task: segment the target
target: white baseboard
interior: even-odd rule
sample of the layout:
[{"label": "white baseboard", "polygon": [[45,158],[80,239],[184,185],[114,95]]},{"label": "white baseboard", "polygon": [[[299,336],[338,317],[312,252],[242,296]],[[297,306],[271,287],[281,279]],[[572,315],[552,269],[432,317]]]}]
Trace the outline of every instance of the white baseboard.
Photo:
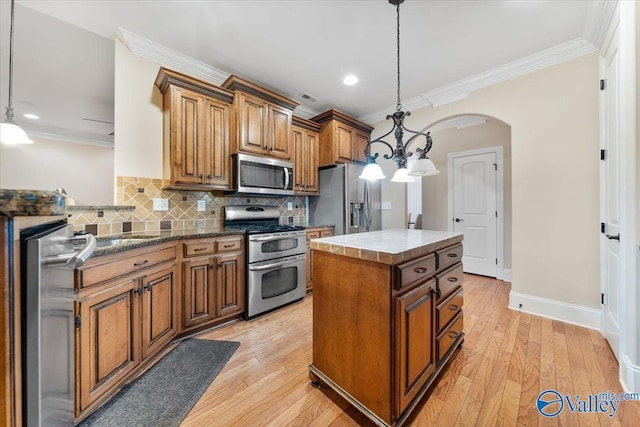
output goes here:
[{"label": "white baseboard", "polygon": [[620,361],[620,381],[624,391],[629,393],[637,391],[640,386],[640,366],[634,365],[625,354],[623,354]]},{"label": "white baseboard", "polygon": [[511,291],[509,298],[509,308],[514,310],[536,315],[596,330],[601,330],[601,311],[596,309],[558,301],[519,293]]},{"label": "white baseboard", "polygon": [[510,269],[505,269],[507,268],[503,269],[503,276],[502,280],[506,282],[512,282],[512,270]]}]

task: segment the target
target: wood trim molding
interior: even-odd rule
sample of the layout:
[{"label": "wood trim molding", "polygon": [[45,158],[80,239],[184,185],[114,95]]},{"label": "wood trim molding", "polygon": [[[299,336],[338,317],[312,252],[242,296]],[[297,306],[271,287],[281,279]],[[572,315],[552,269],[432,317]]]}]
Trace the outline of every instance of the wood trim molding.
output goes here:
[{"label": "wood trim molding", "polygon": [[0,253],[0,281],[2,285],[0,292],[0,378],[2,378],[2,383],[0,387],[0,402],[2,402],[0,409],[0,426],[7,426],[12,425],[12,418],[11,414],[13,405],[12,392],[11,344],[11,331],[10,290],[11,276],[10,272],[12,263],[10,253],[13,243],[11,236],[11,221],[6,217],[0,217],[0,239],[2,242],[2,249]]},{"label": "wood trim molding", "polygon": [[270,90],[235,75],[231,75],[222,83],[221,87],[232,91],[241,91],[258,97],[281,107],[289,109],[292,111],[299,105],[299,103]]},{"label": "wood trim molding", "polygon": [[509,308],[513,310],[519,311],[580,326],[601,331],[601,310],[550,299],[510,291],[509,296]]},{"label": "wood trim molding", "polygon": [[178,72],[161,67],[155,81],[155,85],[164,94],[167,89],[170,85],[176,86],[197,92],[209,97],[231,104],[234,96],[233,92],[224,89],[207,83],[203,81],[193,78]]},{"label": "wood trim molding", "polygon": [[296,116],[292,116],[292,125],[304,128],[313,131],[318,132],[320,131],[321,125],[318,123],[305,119]]},{"label": "wood trim molding", "polygon": [[330,120],[336,120],[340,122],[344,123],[357,129],[370,133],[374,128],[374,127],[360,121],[340,111],[335,109],[331,109],[310,119],[311,120],[318,123],[322,123],[326,122]]}]

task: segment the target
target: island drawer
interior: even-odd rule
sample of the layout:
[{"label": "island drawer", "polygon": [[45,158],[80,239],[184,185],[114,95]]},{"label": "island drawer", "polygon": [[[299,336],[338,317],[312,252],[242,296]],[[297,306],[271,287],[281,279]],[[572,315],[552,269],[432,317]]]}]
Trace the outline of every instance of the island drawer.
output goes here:
[{"label": "island drawer", "polygon": [[439,332],[446,327],[453,318],[461,311],[463,303],[463,288],[461,287],[444,301],[437,306],[436,311],[436,317],[437,331]]},{"label": "island drawer", "polygon": [[236,251],[241,250],[242,246],[241,238],[235,238],[231,239],[223,239],[217,241],[217,251],[219,252],[232,251]]},{"label": "island drawer", "polygon": [[431,254],[415,259],[403,264],[398,265],[396,277],[396,290],[400,290],[409,286],[419,283],[428,279],[434,275],[436,271],[436,259],[435,254]]},{"label": "island drawer", "polygon": [[436,276],[437,280],[437,296],[436,301],[440,301],[448,297],[454,290],[460,286],[463,280],[463,268],[462,263],[459,263],[441,273]]},{"label": "island drawer", "polygon": [[457,244],[438,251],[436,251],[437,259],[437,265],[439,270],[443,269],[462,260],[463,252],[463,248],[462,244]]},{"label": "island drawer", "polygon": [[169,247],[159,247],[155,246],[151,248],[135,249],[107,257],[95,258],[96,263],[90,262],[84,267],[78,270],[79,280],[79,286],[83,288],[90,286],[118,277],[141,270],[159,263],[176,259],[176,249],[174,244]]},{"label": "island drawer", "polygon": [[463,314],[464,313],[460,312],[453,322],[437,337],[437,364],[441,361],[458,338],[463,332]]},{"label": "island drawer", "polygon": [[207,241],[198,241],[194,242],[184,243],[184,256],[187,257],[197,256],[210,254],[215,253],[216,249],[215,242],[216,241],[211,240]]}]

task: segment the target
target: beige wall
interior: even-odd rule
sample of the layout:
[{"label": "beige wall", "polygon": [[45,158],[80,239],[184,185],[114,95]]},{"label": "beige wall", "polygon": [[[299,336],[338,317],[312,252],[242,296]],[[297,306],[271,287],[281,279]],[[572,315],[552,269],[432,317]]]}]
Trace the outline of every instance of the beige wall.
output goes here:
[{"label": "beige wall", "polygon": [[[429,107],[413,111],[406,124],[409,129],[422,129],[446,118],[464,114],[480,114],[496,118],[511,126],[512,172],[512,291],[598,309],[600,305],[598,230],[599,218],[599,195],[598,54],[594,53],[473,92],[466,99],[436,108]],[[404,192],[390,190],[393,184],[386,180],[383,184],[383,198],[388,197],[399,209],[394,212],[400,224],[404,218]],[[376,133],[380,134],[389,124],[382,122],[376,125]],[[432,150],[435,156],[439,148],[436,141]]]},{"label": "beige wall", "polygon": [[430,152],[430,157],[441,173],[437,175],[423,178],[422,187],[422,198],[423,228],[447,231],[451,220],[448,214],[448,175],[447,154],[486,147],[503,146],[504,169],[503,174],[504,211],[504,268],[511,269],[511,131],[509,125],[494,119],[488,119],[484,125],[468,127],[460,129],[452,128],[431,133],[434,143],[434,148]]},{"label": "beige wall", "polygon": [[0,145],[0,188],[17,189],[54,190],[61,187],[65,189],[68,195],[79,203],[98,205],[114,204],[114,181],[113,177],[114,163],[114,150],[111,148],[34,138],[34,145]]},{"label": "beige wall", "polygon": [[134,55],[128,49],[120,40],[116,39],[115,44],[115,87],[114,100],[115,134],[115,176],[123,176],[157,178],[162,178],[163,135],[162,96],[154,84],[159,68],[158,64]]}]

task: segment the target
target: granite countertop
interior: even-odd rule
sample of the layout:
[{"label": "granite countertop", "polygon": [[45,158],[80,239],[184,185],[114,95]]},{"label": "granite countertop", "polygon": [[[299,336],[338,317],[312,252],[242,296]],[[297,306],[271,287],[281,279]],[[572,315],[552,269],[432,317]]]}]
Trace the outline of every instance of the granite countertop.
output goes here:
[{"label": "granite countertop", "polygon": [[462,233],[439,231],[406,229],[385,230],[312,239],[310,245],[312,249],[385,264],[393,265],[416,258],[462,241],[463,237]]},{"label": "granite countertop", "polygon": [[221,227],[219,228],[201,228],[153,231],[125,233],[108,236],[100,236],[96,238],[98,243],[114,239],[132,239],[132,241],[103,247],[97,247],[92,256],[93,257],[123,252],[129,250],[171,241],[192,238],[200,238],[217,237],[231,235],[244,235],[243,230],[232,229]]},{"label": "granite countertop", "polygon": [[56,191],[24,190],[0,189],[0,216],[13,217],[43,216],[65,215],[66,196]]}]

